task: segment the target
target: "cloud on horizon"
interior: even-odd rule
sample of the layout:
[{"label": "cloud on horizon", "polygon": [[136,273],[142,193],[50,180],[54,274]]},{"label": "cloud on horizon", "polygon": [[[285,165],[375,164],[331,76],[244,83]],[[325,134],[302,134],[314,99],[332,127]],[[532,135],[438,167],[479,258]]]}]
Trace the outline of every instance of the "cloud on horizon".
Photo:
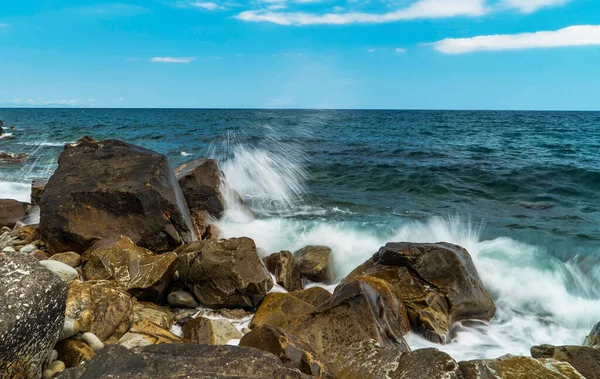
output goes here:
[{"label": "cloud on horizon", "polygon": [[153,57],[155,58],[151,58],[151,62],[166,63],[189,63],[195,60],[197,58],[193,57]]}]

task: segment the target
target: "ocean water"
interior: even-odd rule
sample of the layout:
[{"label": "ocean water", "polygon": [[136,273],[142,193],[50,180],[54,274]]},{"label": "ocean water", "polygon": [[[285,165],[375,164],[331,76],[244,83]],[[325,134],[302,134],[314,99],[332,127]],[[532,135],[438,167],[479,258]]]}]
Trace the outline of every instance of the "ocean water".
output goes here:
[{"label": "ocean water", "polygon": [[493,358],[509,353],[528,356],[530,347],[537,344],[580,344],[600,316],[600,113],[554,112],[260,110],[119,110],[73,109],[0,109],[0,118],[17,129],[9,131],[13,137],[0,139],[0,151],[29,154],[26,164],[0,164],[0,198],[28,199],[31,179],[51,176],[63,145],[88,134],[96,139],[117,138],[167,154],[173,166],[194,158],[207,157],[217,158],[232,188],[240,193],[259,217],[253,221],[241,210],[230,207],[220,225],[225,236],[252,236],[263,255],[284,249],[293,251],[307,244],[323,244],[332,247],[338,279],[367,259],[388,241],[449,242],[462,245],[470,252],[483,281],[498,305],[497,316],[488,324],[456,325],[454,342],[444,346],[434,345],[413,334],[406,338],[414,349],[433,345],[458,359]]}]

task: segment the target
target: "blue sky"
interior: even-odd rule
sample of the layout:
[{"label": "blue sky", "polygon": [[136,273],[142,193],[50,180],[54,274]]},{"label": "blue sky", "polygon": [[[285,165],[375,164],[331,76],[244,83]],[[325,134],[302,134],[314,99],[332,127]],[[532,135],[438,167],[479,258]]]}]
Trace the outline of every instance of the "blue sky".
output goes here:
[{"label": "blue sky", "polygon": [[160,107],[351,108],[417,109],[535,109],[600,110],[600,0],[259,0],[252,1],[220,0],[155,0],[110,2],[73,0],[0,1],[0,106]]}]

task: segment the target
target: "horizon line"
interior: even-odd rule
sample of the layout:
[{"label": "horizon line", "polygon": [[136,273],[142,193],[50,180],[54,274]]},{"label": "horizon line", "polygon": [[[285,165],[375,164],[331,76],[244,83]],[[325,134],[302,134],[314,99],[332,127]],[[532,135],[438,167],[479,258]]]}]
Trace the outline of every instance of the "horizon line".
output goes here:
[{"label": "horizon line", "polygon": [[0,110],[12,110],[17,109],[21,110],[44,109],[67,110],[260,110],[283,111],[378,111],[436,111],[459,112],[593,112],[591,113],[600,112],[600,109],[595,110],[577,109],[544,109],[540,108],[536,109],[489,109],[481,108],[477,109],[461,108],[304,108],[300,107],[280,108],[256,107],[85,107],[69,106],[65,107],[55,106],[0,106]]}]

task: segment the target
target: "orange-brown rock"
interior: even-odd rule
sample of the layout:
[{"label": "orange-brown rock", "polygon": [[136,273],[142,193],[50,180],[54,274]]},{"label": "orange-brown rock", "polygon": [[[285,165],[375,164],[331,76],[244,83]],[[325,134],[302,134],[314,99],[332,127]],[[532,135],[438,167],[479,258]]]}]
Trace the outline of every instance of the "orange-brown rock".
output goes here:
[{"label": "orange-brown rock", "polygon": [[80,255],[74,252],[64,252],[66,253],[62,253],[56,254],[49,258],[51,260],[55,260],[63,263],[71,267],[75,268],[81,265],[82,260]]},{"label": "orange-brown rock", "polygon": [[26,205],[16,200],[10,199],[0,199],[0,227],[4,226],[8,226],[9,228],[13,228],[17,222],[25,218],[26,214]]},{"label": "orange-brown rock", "polygon": [[314,282],[332,283],[334,276],[332,266],[332,250],[326,246],[307,246],[294,253],[299,271],[302,277]]},{"label": "orange-brown rock", "polygon": [[65,365],[68,368],[77,366],[83,362],[95,356],[95,351],[84,342],[73,338],[70,338],[58,343],[55,348],[58,353],[58,359],[62,361]]},{"label": "orange-brown rock", "polygon": [[182,329],[184,336],[184,338],[198,344],[224,345],[228,343],[228,341],[242,338],[242,334],[229,321],[220,319],[210,319],[203,317],[197,317],[186,322]]},{"label": "orange-brown rock", "polygon": [[263,325],[271,325],[279,327],[283,327],[309,314],[315,310],[314,306],[301,300],[289,293],[269,293],[265,298],[253,317],[249,326],[252,328]]},{"label": "orange-brown rock", "polygon": [[148,320],[143,320],[133,324],[128,332],[121,337],[116,343],[120,345],[129,348],[134,348],[151,345],[181,343],[186,341],[171,332]]},{"label": "orange-brown rock", "polygon": [[145,320],[150,321],[168,330],[171,328],[174,322],[173,316],[171,314],[169,308],[157,305],[153,303],[147,302],[139,302],[134,300],[133,305],[133,311],[134,315],[133,322],[139,322]]},{"label": "orange-brown rock", "polygon": [[321,287],[316,286],[304,290],[291,292],[289,294],[293,296],[316,307],[328,300],[333,295],[328,291]]},{"label": "orange-brown rock", "polygon": [[302,289],[302,284],[300,271],[297,265],[294,257],[292,253],[288,251],[280,251],[280,252],[272,254],[264,258],[264,262],[270,273],[274,275],[276,279],[276,283],[284,288],[288,291],[296,291]]}]

